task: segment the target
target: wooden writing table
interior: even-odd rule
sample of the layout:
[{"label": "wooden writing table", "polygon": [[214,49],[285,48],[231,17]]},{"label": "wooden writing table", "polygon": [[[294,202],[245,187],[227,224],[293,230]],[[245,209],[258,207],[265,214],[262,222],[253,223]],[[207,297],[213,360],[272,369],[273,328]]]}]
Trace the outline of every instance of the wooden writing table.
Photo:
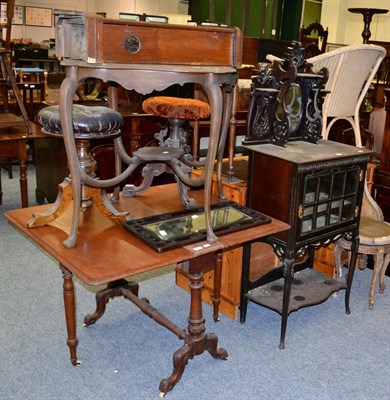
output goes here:
[{"label": "wooden writing table", "polygon": [[[27,133],[24,127],[23,132],[15,131],[17,132],[10,132],[6,129],[0,129],[0,158],[12,158],[17,157],[19,161],[20,179],[20,183],[21,197],[22,207],[28,207],[27,182],[27,152],[26,145]],[[2,204],[2,195],[1,176],[0,179],[0,204]]]},{"label": "wooden writing table", "polygon": [[[235,68],[228,66],[203,66],[160,64],[130,64],[108,63],[99,64],[70,59],[66,59],[61,62],[66,71],[66,77],[61,85],[59,95],[59,109],[64,142],[70,171],[73,194],[73,214],[72,225],[64,244],[68,247],[73,247],[76,243],[79,220],[79,209],[81,202],[81,182],[91,187],[105,188],[119,184],[129,177],[137,166],[137,158],[132,158],[126,153],[120,136],[113,140],[115,145],[117,164],[122,160],[127,166],[124,172],[118,170],[115,178],[104,180],[97,180],[90,176],[83,170],[77,151],[72,122],[72,111],[74,95],[81,82],[87,78],[93,78],[100,79],[105,82],[115,82],[128,90],[134,90],[138,93],[145,95],[155,90],[162,91],[175,84],[183,85],[190,83],[203,87],[207,94],[209,103],[211,108],[209,142],[207,154],[204,166],[204,203],[206,219],[206,225],[208,241],[212,242],[216,239],[211,226],[210,216],[210,204],[212,177],[215,159],[222,160],[231,108],[232,96],[231,92],[238,78],[238,74]],[[109,104],[114,110],[118,110],[118,86],[112,85],[108,88]]]},{"label": "wooden writing table", "polygon": [[[0,129],[0,158],[18,158],[19,162],[21,198],[22,207],[28,207],[28,196],[27,173],[27,141],[31,139],[43,138],[48,136],[41,133],[40,128],[30,122],[31,132],[32,133],[28,134],[25,127],[16,126]],[[0,206],[2,202],[2,194],[1,177],[0,180]]]},{"label": "wooden writing table", "polygon": [[[147,95],[155,91],[163,91],[174,85],[190,84],[203,88],[211,108],[209,144],[206,158],[204,162],[204,178],[196,182],[187,182],[179,168],[178,159],[174,152],[157,155],[154,161],[169,164],[181,181],[190,186],[199,186],[200,182],[204,181],[204,203],[207,237],[210,244],[217,240],[212,228],[210,217],[211,184],[214,162],[217,156],[221,160],[229,123],[232,103],[232,90],[238,78],[237,67],[241,64],[242,52],[242,35],[239,29],[230,27],[222,28],[155,23],[104,18],[99,15],[88,13],[71,13],[65,12],[58,15],[56,27],[56,55],[63,58],[61,63],[67,74],[61,85],[59,95],[59,108],[61,124],[72,184],[73,196],[73,216],[71,229],[65,243],[67,247],[75,247],[79,220],[79,209],[81,202],[81,183],[94,188],[105,188],[118,185],[130,176],[141,162],[148,164],[139,156],[132,157],[126,153],[120,136],[114,139],[116,158],[116,177],[105,180],[97,180],[88,175],[83,169],[78,156],[74,137],[72,108],[74,95],[80,84],[87,79],[94,78],[109,83],[107,91],[110,108],[118,109],[118,84],[127,90],[133,90],[142,95]],[[125,171],[120,171],[121,162],[126,165]],[[183,43],[194,43],[191,47],[183,46]],[[181,37],[178,41],[171,40],[174,37]]]},{"label": "wooden writing table", "polygon": [[47,63],[49,67],[49,72],[54,72],[56,64],[58,68],[56,68],[58,72],[61,72],[61,68],[60,61],[58,58],[44,58],[40,59],[36,58],[17,58],[19,59],[15,60],[18,65],[19,66],[24,66],[22,65],[38,63],[40,69],[44,69],[45,65],[43,64]]},{"label": "wooden writing table", "polygon": [[[123,296],[131,301],[147,315],[177,335],[185,343],[174,353],[174,369],[172,375],[160,382],[160,390],[163,395],[173,388],[182,376],[186,363],[196,355],[200,355],[206,350],[215,358],[226,359],[228,354],[224,349],[217,347],[218,337],[212,333],[205,333],[205,321],[203,316],[201,299],[203,270],[214,265],[219,272],[222,267],[222,253],[245,243],[288,229],[288,225],[273,219],[270,223],[221,236],[215,244],[203,242],[164,252],[158,253],[138,239],[124,228],[101,215],[94,206],[82,214],[77,245],[73,248],[64,248],[63,241],[68,233],[71,222],[71,214],[69,210],[49,225],[30,229],[26,226],[33,213],[45,211],[51,206],[46,205],[10,211],[5,214],[7,219],[59,262],[63,275],[64,304],[70,357],[73,365],[78,365],[76,350],[78,342],[76,333],[75,296],[73,281],[73,275],[88,285],[108,284],[106,289],[96,295],[97,308],[94,313],[86,316],[84,321],[87,326],[96,322],[104,313],[106,304],[111,297]],[[188,274],[190,291],[190,306],[187,330],[177,327],[142,299],[138,298],[138,284],[123,280],[136,274],[153,270],[179,262]],[[121,198],[118,209],[131,211],[133,217],[137,218],[183,209],[175,184],[153,187],[140,196]],[[201,204],[203,195],[202,189],[191,193]],[[218,286],[217,284],[214,307],[218,313]],[[207,243],[209,246],[200,251],[193,249]],[[215,276],[220,277],[216,270]]]}]

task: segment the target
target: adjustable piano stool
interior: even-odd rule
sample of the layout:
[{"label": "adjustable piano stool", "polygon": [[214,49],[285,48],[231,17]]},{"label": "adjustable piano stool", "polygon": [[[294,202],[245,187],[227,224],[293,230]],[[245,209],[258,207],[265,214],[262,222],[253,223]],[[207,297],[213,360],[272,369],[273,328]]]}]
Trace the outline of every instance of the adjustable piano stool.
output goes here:
[{"label": "adjustable piano stool", "polygon": [[[90,139],[96,139],[117,138],[121,136],[121,127],[123,123],[123,118],[120,113],[107,107],[97,106],[87,106],[74,104],[72,109],[73,127],[74,137],[76,141],[77,154],[82,168],[90,177],[96,178],[96,170],[97,164],[90,151]],[[128,213],[120,213],[112,206],[112,202],[108,198],[104,189],[110,187],[110,183],[106,184],[105,181],[100,181],[102,187],[90,187],[80,182],[81,198],[80,210],[85,211],[94,203],[99,210],[107,217],[117,222],[123,222],[129,218]],[[47,213],[41,214],[34,214],[28,224],[29,228],[45,225],[53,221],[63,214],[73,200],[73,192],[71,182],[72,177],[67,177],[59,186],[57,198],[53,206]],[[42,109],[38,115],[38,121],[42,126],[42,131],[47,134],[54,136],[62,136],[63,134],[60,118],[59,106],[53,106]]]},{"label": "adjustable piano stool", "polygon": [[187,186],[201,186],[204,182],[203,177],[195,179],[190,177],[191,167],[197,167],[204,166],[204,162],[194,161],[191,152],[190,146],[187,144],[186,133],[182,126],[186,120],[196,120],[208,118],[210,114],[210,108],[209,104],[199,100],[187,98],[181,98],[162,96],[147,98],[142,105],[143,110],[149,114],[168,119],[170,127],[168,136],[168,127],[155,134],[155,138],[159,140],[159,147],[147,147],[141,148],[134,152],[133,156],[138,158],[142,162],[147,163],[143,170],[144,181],[140,186],[126,185],[124,189],[124,195],[135,195],[148,189],[153,181],[153,177],[165,172],[174,173],[178,186],[180,197],[185,207],[189,208],[195,205],[195,200],[188,197]]}]

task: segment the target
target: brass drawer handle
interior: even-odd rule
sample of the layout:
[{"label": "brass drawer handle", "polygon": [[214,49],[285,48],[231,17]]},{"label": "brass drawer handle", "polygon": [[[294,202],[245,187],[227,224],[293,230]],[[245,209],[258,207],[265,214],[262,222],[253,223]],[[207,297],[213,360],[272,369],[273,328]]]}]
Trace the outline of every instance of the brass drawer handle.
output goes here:
[{"label": "brass drawer handle", "polygon": [[133,54],[137,53],[140,49],[141,47],[141,43],[138,37],[133,35],[131,35],[125,39],[124,44],[125,49],[130,53]]},{"label": "brass drawer handle", "polygon": [[303,207],[301,203],[298,208],[298,218],[301,219],[303,218]]}]

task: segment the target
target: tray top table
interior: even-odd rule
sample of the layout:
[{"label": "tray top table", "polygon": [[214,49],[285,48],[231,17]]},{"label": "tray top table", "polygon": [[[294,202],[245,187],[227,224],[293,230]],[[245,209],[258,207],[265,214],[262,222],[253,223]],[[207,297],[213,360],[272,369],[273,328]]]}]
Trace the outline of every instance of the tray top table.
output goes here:
[{"label": "tray top table", "polygon": [[[88,213],[82,213],[79,230],[80,245],[73,248],[64,248],[63,241],[68,234],[71,218],[71,210],[68,210],[50,224],[32,229],[27,227],[27,223],[31,217],[32,213],[46,211],[50,206],[46,205],[9,211],[5,215],[8,220],[53,257],[60,265],[64,280],[64,304],[71,361],[75,366],[79,363],[76,352],[77,344],[75,306],[75,295],[73,281],[73,274],[84,283],[91,285],[108,284],[107,288],[96,296],[97,308],[95,312],[86,316],[84,321],[87,326],[93,324],[103,315],[106,303],[111,297],[122,296],[128,299],[158,323],[171,331],[184,341],[184,345],[175,353],[174,370],[171,376],[160,383],[160,390],[163,395],[173,388],[180,379],[188,360],[207,351],[215,358],[226,359],[227,351],[217,347],[218,337],[212,333],[205,333],[201,296],[203,270],[214,265],[216,279],[220,279],[222,264],[222,253],[245,243],[280,232],[289,228],[287,224],[272,218],[271,223],[220,236],[215,243],[201,242],[161,253],[156,252],[121,226],[104,217],[94,205]],[[138,296],[138,284],[123,280],[137,274],[177,263],[188,272],[191,299],[187,330],[177,327]],[[121,198],[118,208],[123,211],[131,209],[135,218],[175,211],[183,208],[177,195],[175,183],[152,188],[140,196]],[[220,285],[217,282],[214,296],[215,316],[218,311]],[[201,204],[203,195],[201,189],[191,193]]]}]

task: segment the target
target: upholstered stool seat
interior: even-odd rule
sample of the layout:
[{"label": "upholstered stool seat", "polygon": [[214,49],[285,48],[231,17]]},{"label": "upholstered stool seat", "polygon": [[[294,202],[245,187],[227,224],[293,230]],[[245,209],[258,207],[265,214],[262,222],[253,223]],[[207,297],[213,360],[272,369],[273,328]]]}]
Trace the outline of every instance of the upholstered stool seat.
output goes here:
[{"label": "upholstered stool seat", "polygon": [[[110,108],[102,106],[89,106],[73,104],[72,109],[73,131],[76,142],[77,151],[81,165],[85,172],[92,177],[95,177],[95,173],[97,166],[95,161],[90,151],[90,139],[96,139],[115,138],[121,136],[121,127],[123,123],[123,118],[120,113]],[[56,136],[62,136],[63,134],[60,118],[59,106],[52,106],[41,109],[38,115],[38,121],[42,126],[42,130],[44,133]],[[83,201],[84,206],[90,204],[89,200],[88,202]]]},{"label": "upholstered stool seat", "polygon": [[193,99],[162,96],[152,97],[145,100],[142,105],[143,110],[147,113],[157,116],[169,119],[195,120],[207,118],[210,114],[210,105],[200,100]]},{"label": "upholstered stool seat", "polygon": [[164,96],[159,96],[157,97],[150,97],[143,102],[142,107],[145,112],[159,117],[166,118],[169,122],[169,135],[167,128],[154,135],[159,143],[159,147],[147,147],[141,148],[134,152],[133,156],[143,163],[147,163],[143,170],[143,183],[137,187],[133,185],[126,185],[123,191],[125,195],[135,195],[144,191],[149,188],[152,183],[154,177],[164,172],[173,173],[178,184],[179,188],[179,194],[184,205],[188,208],[196,204],[193,199],[188,198],[186,185],[191,186],[199,186],[203,184],[202,179],[195,180],[190,177],[191,167],[198,165],[192,159],[190,147],[187,143],[186,133],[182,127],[186,120],[197,120],[209,117],[210,113],[210,105],[200,100],[193,99],[172,97]]},{"label": "upholstered stool seat", "polygon": [[[74,135],[76,139],[80,139],[105,138],[109,137],[114,138],[121,135],[121,127],[123,123],[123,118],[120,113],[107,107],[99,106],[87,106],[74,104],[72,110]],[[52,106],[41,109],[38,115],[38,121],[42,126],[44,133],[58,136],[62,134],[62,130],[59,110],[59,106]]]}]

